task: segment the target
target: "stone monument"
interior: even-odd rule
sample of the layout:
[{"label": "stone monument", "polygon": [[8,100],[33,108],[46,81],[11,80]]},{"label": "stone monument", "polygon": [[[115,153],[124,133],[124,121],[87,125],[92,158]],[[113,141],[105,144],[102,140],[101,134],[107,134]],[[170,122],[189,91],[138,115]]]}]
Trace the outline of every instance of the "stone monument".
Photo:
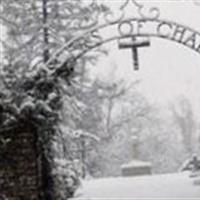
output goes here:
[{"label": "stone monument", "polygon": [[139,158],[139,154],[138,150],[139,140],[137,136],[134,136],[131,138],[132,142],[132,150],[133,160],[128,163],[121,166],[122,177],[123,176],[134,176],[149,175],[151,174],[151,170],[152,166],[151,163],[143,161],[142,162]]}]

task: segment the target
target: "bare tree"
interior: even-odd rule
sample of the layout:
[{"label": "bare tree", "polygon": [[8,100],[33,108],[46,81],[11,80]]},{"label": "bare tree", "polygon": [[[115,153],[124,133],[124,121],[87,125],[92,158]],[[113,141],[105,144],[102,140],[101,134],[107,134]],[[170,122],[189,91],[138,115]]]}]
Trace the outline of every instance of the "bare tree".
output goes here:
[{"label": "bare tree", "polygon": [[173,108],[171,108],[175,124],[178,128],[182,137],[182,141],[186,151],[189,155],[191,155],[195,149],[195,145],[196,123],[194,116],[193,109],[189,100],[185,97],[181,97],[178,101],[179,102],[171,107]]},{"label": "bare tree", "polygon": [[[40,135],[40,142],[42,162],[43,168],[43,185],[45,199],[53,199],[52,172],[52,150],[50,145],[52,141],[53,136],[57,133],[60,120],[60,111],[62,108],[62,99],[69,87],[69,83],[72,79],[71,75],[74,75],[75,61],[65,55],[64,58],[55,58],[47,67],[46,64],[57,49],[61,48],[62,45],[70,40],[77,32],[82,31],[81,27],[82,23],[90,23],[94,16],[98,15],[101,10],[97,4],[86,5],[84,1],[80,0],[73,1],[69,0],[64,1],[60,0],[56,1],[52,0],[11,0],[0,2],[1,10],[0,19],[6,30],[6,37],[2,39],[4,51],[4,62],[1,69],[4,73],[1,75],[8,93],[9,102],[13,108],[16,108],[17,117],[16,121],[21,119],[24,116],[23,120],[27,120],[24,124],[28,126],[28,120],[32,122],[36,125],[36,117],[40,118],[37,122],[38,138]],[[86,39],[90,41],[90,36],[79,42],[70,51],[85,48]],[[66,192],[70,193],[65,198],[71,195],[70,189],[66,184]],[[83,63],[81,61],[76,66],[82,67]],[[62,89],[64,84],[67,88],[66,90]],[[68,107],[72,107],[68,100]],[[39,125],[39,121],[45,123]],[[70,111],[74,112],[73,107]],[[21,125],[21,121],[17,122]]]}]

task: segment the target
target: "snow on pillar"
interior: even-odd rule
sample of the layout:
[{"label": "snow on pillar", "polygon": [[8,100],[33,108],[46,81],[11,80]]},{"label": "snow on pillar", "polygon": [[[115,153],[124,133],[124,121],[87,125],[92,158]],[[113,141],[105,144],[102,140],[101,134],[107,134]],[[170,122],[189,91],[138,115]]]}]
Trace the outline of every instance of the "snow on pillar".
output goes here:
[{"label": "snow on pillar", "polygon": [[133,136],[131,137],[132,145],[132,153],[133,157],[132,161],[128,163],[121,166],[122,176],[135,176],[146,175],[150,175],[151,173],[151,163],[142,161],[139,158],[139,143],[140,145],[139,138],[137,136]]}]

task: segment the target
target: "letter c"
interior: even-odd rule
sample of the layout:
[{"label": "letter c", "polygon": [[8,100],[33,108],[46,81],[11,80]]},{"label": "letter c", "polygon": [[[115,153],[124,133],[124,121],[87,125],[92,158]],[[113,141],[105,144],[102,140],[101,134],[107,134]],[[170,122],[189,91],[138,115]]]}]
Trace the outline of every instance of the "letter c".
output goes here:
[{"label": "letter c", "polygon": [[170,31],[172,28],[172,24],[165,22],[161,22],[157,27],[157,34],[162,37],[165,38],[169,38],[170,36]]}]

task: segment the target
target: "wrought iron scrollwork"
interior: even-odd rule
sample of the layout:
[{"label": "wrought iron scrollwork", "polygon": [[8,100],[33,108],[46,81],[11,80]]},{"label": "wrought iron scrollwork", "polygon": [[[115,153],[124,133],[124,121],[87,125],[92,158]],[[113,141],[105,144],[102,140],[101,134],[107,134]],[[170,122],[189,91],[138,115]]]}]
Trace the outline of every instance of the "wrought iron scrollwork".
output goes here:
[{"label": "wrought iron scrollwork", "polygon": [[[100,46],[104,41],[103,37],[95,33],[103,27],[106,27],[110,25],[116,25],[118,28],[119,37],[124,36],[131,35],[133,31],[133,26],[131,20],[133,18],[138,18],[138,15],[141,21],[147,19],[154,20],[158,20],[160,15],[160,10],[156,7],[149,7],[143,4],[138,2],[138,0],[124,0],[124,4],[123,2],[119,9],[113,11],[109,9],[102,11],[98,4],[96,0],[91,0],[90,6],[86,8],[85,12],[87,13],[86,17],[82,16],[82,20],[78,19],[74,22],[75,24],[75,30],[77,30],[77,36],[71,38],[68,42],[64,44],[55,52],[51,58],[46,64],[47,68],[52,61],[57,58],[63,55],[67,59],[68,56],[75,57],[76,58],[83,54],[90,49],[92,49],[97,46]],[[131,5],[136,7],[136,12],[128,16],[130,14],[126,12],[126,8]],[[94,13],[88,17],[88,12]],[[123,29],[128,27],[128,33]],[[107,39],[108,42],[111,39]],[[68,52],[67,55],[66,57],[66,52]]]},{"label": "wrought iron scrollwork", "polygon": [[115,12],[109,11],[104,14],[104,19],[106,23],[111,24],[115,23],[122,20],[124,17],[124,13],[120,10],[119,10]]},{"label": "wrought iron scrollwork", "polygon": [[139,1],[133,0],[125,0],[125,2],[120,6],[119,10],[112,12],[113,11],[109,11],[104,14],[104,18],[105,22],[110,24],[122,21],[125,17],[125,9],[131,2],[137,9],[138,13],[141,18],[158,19],[160,15],[160,12],[158,8],[156,7],[151,7],[149,8],[140,3],[137,2]]},{"label": "wrought iron scrollwork", "polygon": [[151,7],[147,9],[146,8],[143,4],[139,3],[137,2],[139,1],[133,0],[126,0],[126,2],[122,5],[120,9],[123,10],[127,7],[130,2],[131,2],[137,7],[139,16],[142,18],[158,19],[160,15],[160,12],[158,8],[156,7]]}]

